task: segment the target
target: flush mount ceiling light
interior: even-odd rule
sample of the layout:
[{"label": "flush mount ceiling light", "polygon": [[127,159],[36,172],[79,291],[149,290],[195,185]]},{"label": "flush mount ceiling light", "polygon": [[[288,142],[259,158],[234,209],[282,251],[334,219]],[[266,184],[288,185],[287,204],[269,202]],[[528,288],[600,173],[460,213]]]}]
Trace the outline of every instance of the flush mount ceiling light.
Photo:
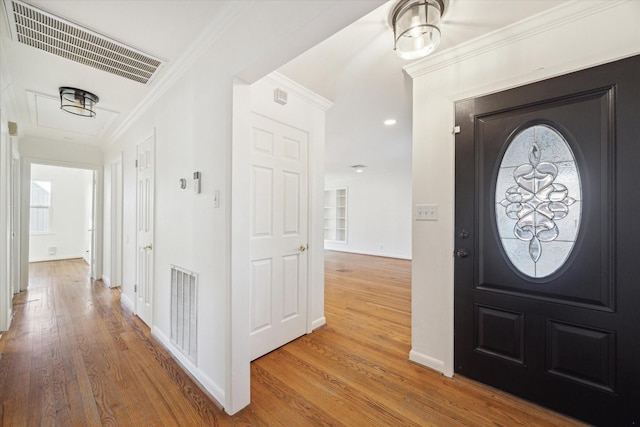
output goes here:
[{"label": "flush mount ceiling light", "polygon": [[393,7],[389,18],[394,34],[394,49],[400,58],[407,59],[414,59],[423,57],[434,51],[440,42],[440,27],[441,19],[445,11],[447,0],[400,0]]},{"label": "flush mount ceiling light", "polygon": [[96,113],[93,109],[95,105],[99,100],[98,96],[84,90],[68,87],[60,87],[59,89],[61,105],[62,110],[71,114],[86,117],[95,117]]},{"label": "flush mount ceiling light", "polygon": [[366,167],[366,165],[358,164],[357,165],[353,165],[349,167],[353,168],[356,173],[362,173]]}]

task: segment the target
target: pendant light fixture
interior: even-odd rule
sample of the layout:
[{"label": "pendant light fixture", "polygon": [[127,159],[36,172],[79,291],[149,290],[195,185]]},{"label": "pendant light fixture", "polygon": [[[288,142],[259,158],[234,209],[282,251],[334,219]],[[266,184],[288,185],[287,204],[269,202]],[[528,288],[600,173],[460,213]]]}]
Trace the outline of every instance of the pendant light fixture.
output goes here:
[{"label": "pendant light fixture", "polygon": [[99,100],[98,96],[94,95],[94,94],[84,90],[68,87],[60,87],[59,89],[61,104],[60,108],[64,111],[75,115],[92,118],[96,116],[96,112],[93,109],[95,105]]},{"label": "pendant light fixture", "polygon": [[405,59],[414,59],[423,57],[434,51],[440,42],[440,25],[442,16],[445,11],[445,0],[399,0],[391,11],[390,21],[394,34],[394,49],[399,57]]}]

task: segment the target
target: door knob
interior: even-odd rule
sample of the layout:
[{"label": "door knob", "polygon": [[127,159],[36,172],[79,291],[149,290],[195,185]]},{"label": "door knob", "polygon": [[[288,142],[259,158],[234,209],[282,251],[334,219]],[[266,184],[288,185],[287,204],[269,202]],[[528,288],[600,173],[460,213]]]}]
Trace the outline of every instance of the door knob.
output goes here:
[{"label": "door knob", "polygon": [[150,245],[147,245],[142,249],[147,250],[152,250],[153,248],[152,244],[148,244]]},{"label": "door knob", "polygon": [[300,252],[305,252],[308,247],[307,245],[301,244],[298,249],[299,249]]},{"label": "door knob", "polygon": [[455,251],[455,255],[459,258],[465,258],[469,256],[469,251],[466,249],[458,249]]}]

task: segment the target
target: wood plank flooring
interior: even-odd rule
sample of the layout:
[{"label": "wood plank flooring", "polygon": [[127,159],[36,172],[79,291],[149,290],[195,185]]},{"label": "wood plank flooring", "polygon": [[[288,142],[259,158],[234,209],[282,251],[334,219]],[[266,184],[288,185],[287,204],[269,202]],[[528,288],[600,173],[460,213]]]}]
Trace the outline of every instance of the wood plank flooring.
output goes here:
[{"label": "wood plank flooring", "polygon": [[410,261],[326,252],[326,314],[328,325],[252,362],[252,404],[231,418],[206,396],[153,337],[145,325],[120,304],[120,292],[88,279],[88,268],[82,260],[37,263],[30,266],[31,281],[29,289],[14,298],[15,316],[11,328],[0,339],[0,426],[386,426],[525,425],[558,426],[581,425],[572,420],[464,378],[450,379],[407,360],[410,347]]}]

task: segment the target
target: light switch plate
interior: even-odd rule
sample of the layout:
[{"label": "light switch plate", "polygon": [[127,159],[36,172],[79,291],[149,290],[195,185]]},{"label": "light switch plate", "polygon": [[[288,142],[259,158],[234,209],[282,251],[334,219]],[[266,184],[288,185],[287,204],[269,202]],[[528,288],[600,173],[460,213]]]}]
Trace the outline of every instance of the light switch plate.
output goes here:
[{"label": "light switch plate", "polygon": [[417,204],[415,210],[415,220],[428,221],[438,221],[438,204]]}]

